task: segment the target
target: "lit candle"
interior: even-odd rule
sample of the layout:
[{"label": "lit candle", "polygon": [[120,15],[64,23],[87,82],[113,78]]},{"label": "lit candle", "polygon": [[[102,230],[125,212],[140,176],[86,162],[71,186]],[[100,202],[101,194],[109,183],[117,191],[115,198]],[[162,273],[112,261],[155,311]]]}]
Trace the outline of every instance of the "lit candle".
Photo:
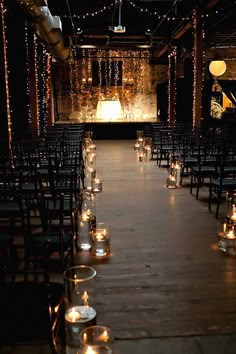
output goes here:
[{"label": "lit candle", "polygon": [[107,330],[103,330],[105,331],[100,335],[98,339],[101,341],[106,342],[110,341],[109,340],[109,336]]},{"label": "lit candle", "polygon": [[89,209],[85,211],[82,211],[81,218],[82,221],[89,221],[90,219],[91,212]]},{"label": "lit candle", "polygon": [[97,233],[95,236],[97,241],[101,241],[105,239],[105,235],[101,233]]},{"label": "lit candle", "polygon": [[65,315],[65,319],[69,322],[75,322],[79,320],[81,316],[79,311],[74,307],[73,307],[67,311]]},{"label": "lit candle", "polygon": [[236,211],[234,206],[232,213],[231,219],[235,221],[236,219]]},{"label": "lit candle", "polygon": [[82,298],[83,302],[84,300],[84,305],[88,305],[88,301],[89,297],[87,291],[84,291]]},{"label": "lit candle", "polygon": [[223,225],[223,232],[227,232],[226,231],[227,224],[225,222]]},{"label": "lit candle", "polygon": [[86,351],[85,354],[97,354],[97,352],[92,349],[93,348],[89,346]]},{"label": "lit candle", "polygon": [[226,234],[226,238],[229,239],[234,239],[235,238],[234,231],[235,230],[231,230]]}]

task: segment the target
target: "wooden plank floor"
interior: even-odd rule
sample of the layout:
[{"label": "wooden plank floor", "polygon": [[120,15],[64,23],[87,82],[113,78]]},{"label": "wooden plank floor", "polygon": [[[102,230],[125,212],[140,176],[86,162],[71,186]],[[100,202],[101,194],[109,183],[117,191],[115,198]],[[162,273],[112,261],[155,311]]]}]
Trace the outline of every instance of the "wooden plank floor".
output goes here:
[{"label": "wooden plank floor", "polygon": [[[155,161],[138,163],[132,141],[97,141],[97,171],[102,173],[104,191],[96,197],[97,220],[107,222],[110,226],[112,254],[106,261],[87,260],[97,268],[97,299],[98,321],[112,328],[116,338],[124,339],[212,334],[226,334],[236,333],[236,259],[223,257],[216,249],[217,219],[208,211],[206,201],[201,201],[190,195],[186,178],[182,188],[171,190],[165,188],[167,173],[165,168],[158,168]],[[87,258],[79,255],[78,262],[85,263]]]},{"label": "wooden plank floor", "polygon": [[[97,221],[106,222],[110,225],[111,245],[111,255],[105,259],[96,259],[85,252],[76,255],[76,264],[91,264],[97,269],[96,285],[97,289],[97,322],[111,328],[116,339],[115,354],[145,353],[150,354],[184,353],[189,354],[236,354],[236,259],[224,257],[217,251],[217,222],[213,213],[209,213],[206,200],[207,188],[200,191],[201,201],[189,194],[188,179],[184,179],[182,187],[176,190],[165,189],[166,169],[157,167],[156,161],[138,162],[136,154],[133,150],[133,140],[101,140],[97,142],[97,154],[96,169],[103,174],[103,192],[96,195],[96,213]],[[13,351],[18,354],[29,351]]]}]

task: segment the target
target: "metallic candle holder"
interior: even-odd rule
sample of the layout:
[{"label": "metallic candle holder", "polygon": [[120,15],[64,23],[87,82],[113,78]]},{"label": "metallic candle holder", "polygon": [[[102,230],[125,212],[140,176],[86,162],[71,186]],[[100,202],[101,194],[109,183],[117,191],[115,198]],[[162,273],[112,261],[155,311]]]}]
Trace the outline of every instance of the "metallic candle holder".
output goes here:
[{"label": "metallic candle holder", "polygon": [[94,308],[95,300],[95,279],[96,273],[95,269],[89,266],[82,265],[69,268],[64,272],[65,292],[65,323],[66,341],[66,345],[70,348],[79,348],[79,334],[81,330],[87,327],[91,326],[96,325],[96,312]]},{"label": "metallic candle holder", "polygon": [[110,253],[110,239],[108,231],[108,226],[104,223],[97,223],[92,226],[91,231],[92,242],[91,253],[96,256],[108,256]]},{"label": "metallic candle holder", "polygon": [[112,350],[113,340],[112,331],[108,327],[102,326],[92,326],[84,329],[80,334],[80,349],[79,353],[84,354],[112,354]]}]

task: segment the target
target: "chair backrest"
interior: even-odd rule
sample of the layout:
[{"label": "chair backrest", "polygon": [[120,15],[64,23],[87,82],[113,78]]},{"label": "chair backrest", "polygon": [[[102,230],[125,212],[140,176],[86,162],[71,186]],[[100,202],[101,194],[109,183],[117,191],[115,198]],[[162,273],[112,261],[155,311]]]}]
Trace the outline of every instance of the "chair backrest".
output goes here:
[{"label": "chair backrest", "polygon": [[25,281],[17,274],[14,282],[6,282],[0,286],[0,302],[2,307],[0,319],[0,324],[1,328],[0,335],[0,345],[14,345],[22,343],[30,343],[35,345],[39,343],[47,343],[52,354],[60,353],[57,347],[57,339],[63,340],[63,338],[57,338],[59,325],[63,324],[64,312],[64,287],[63,283],[46,281],[44,277],[35,276],[32,272],[32,279]]}]

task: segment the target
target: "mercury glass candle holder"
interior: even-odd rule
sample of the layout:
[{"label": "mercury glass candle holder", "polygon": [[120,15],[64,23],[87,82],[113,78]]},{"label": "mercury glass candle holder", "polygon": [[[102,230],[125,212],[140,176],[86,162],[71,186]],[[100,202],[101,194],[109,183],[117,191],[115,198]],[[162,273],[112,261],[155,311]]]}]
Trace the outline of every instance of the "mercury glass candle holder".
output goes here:
[{"label": "mercury glass candle holder", "polygon": [[94,308],[95,304],[95,279],[96,273],[95,269],[89,266],[83,265],[73,267],[69,268],[64,272],[65,292],[65,322],[66,344],[69,348],[79,348],[79,333],[85,328],[91,326],[96,325],[96,312]]},{"label": "mercury glass candle holder", "polygon": [[92,243],[91,252],[93,255],[101,257],[102,256],[108,256],[110,253],[110,238],[108,229],[108,225],[105,223],[96,223],[91,227],[91,231]]},{"label": "mercury glass candle holder", "polygon": [[112,354],[112,350],[113,340],[112,332],[110,328],[103,326],[90,326],[81,331],[80,336],[80,349],[79,353],[82,354]]}]

